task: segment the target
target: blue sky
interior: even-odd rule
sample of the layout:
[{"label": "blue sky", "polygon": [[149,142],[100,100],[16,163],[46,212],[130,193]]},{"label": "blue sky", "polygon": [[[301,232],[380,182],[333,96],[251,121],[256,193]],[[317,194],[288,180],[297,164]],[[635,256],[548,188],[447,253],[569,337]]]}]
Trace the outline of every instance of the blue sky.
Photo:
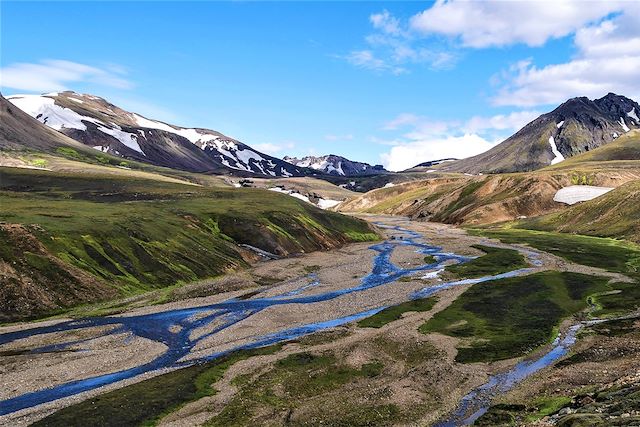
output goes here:
[{"label": "blue sky", "polygon": [[640,67],[640,9],[637,2],[592,2],[588,8],[578,2],[303,2],[44,2],[2,2],[1,42],[2,94],[45,92],[67,89],[102,96],[122,107],[172,124],[212,128],[277,156],[333,153],[399,170],[421,161],[450,156],[463,157],[485,150],[532,119],[572,96],[598,97],[612,91],[636,98],[640,93],[637,72]]}]

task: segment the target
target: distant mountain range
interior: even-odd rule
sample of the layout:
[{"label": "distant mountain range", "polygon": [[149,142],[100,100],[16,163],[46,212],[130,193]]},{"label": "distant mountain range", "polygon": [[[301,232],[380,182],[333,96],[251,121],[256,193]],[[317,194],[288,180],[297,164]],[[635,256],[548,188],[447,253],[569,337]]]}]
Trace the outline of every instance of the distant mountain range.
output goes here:
[{"label": "distant mountain range", "polygon": [[305,171],[291,164],[260,152],[243,143],[214,130],[199,128],[185,128],[150,119],[122,109],[99,97],[67,91],[42,95],[14,95],[6,97],[10,102],[39,121],[73,139],[99,151],[126,158],[156,165],[195,172],[224,173],[241,176],[258,175],[278,177],[305,176]]},{"label": "distant mountain range", "polygon": [[371,175],[388,173],[381,164],[373,166],[367,163],[352,161],[341,156],[331,154],[317,157],[315,156],[308,156],[300,158],[285,156],[283,160],[299,167],[308,168],[331,175],[344,176],[354,176]]},{"label": "distant mountain range", "polygon": [[[80,144],[79,148],[106,153],[123,158],[186,171],[245,177],[290,177],[311,176],[360,189],[376,188],[391,181],[380,176],[403,176],[388,171],[381,165],[372,165],[335,155],[278,158],[262,153],[243,143],[214,130],[202,128],[185,128],[150,119],[118,107],[99,97],[68,91],[41,95],[13,95],[2,99],[2,107],[6,117],[2,127],[2,145],[13,149],[22,148],[48,151],[47,143],[53,146],[70,145],[68,137]],[[493,148],[479,155],[460,160],[448,158],[423,162],[406,171],[411,174],[436,171],[476,174],[529,171],[539,169],[610,143],[631,130],[640,128],[640,105],[629,98],[611,93],[593,101],[585,97],[572,98],[550,112],[542,115]],[[11,104],[57,132],[34,129],[18,114],[12,114]],[[366,182],[334,181],[354,177]]]},{"label": "distant mountain range", "polygon": [[623,96],[610,93],[603,97],[592,101],[585,97],[572,98],[549,113],[540,116],[503,142],[482,154],[454,162],[447,163],[438,168],[440,171],[474,173],[497,173],[535,170],[561,161],[569,157],[589,151],[611,142],[630,130],[640,128],[640,107],[637,102]]}]

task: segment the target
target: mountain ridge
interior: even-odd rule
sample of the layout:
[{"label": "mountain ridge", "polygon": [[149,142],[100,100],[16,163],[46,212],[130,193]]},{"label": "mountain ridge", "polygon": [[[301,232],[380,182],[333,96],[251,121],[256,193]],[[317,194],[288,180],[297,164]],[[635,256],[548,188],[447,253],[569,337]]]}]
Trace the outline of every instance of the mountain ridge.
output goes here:
[{"label": "mountain ridge", "polygon": [[320,156],[305,156],[301,158],[286,156],[282,159],[296,166],[308,168],[331,175],[344,176],[352,176],[371,175],[389,173],[382,165],[371,165],[364,162],[354,161],[338,155],[331,154]]},{"label": "mountain ridge", "polygon": [[40,95],[13,95],[6,97],[10,102],[31,116],[55,130],[93,149],[124,158],[172,168],[204,173],[225,173],[242,176],[263,176],[286,177],[306,175],[302,169],[274,157],[262,153],[239,141],[214,130],[202,128],[185,128],[146,118],[134,112],[126,111],[97,96],[67,91]]}]

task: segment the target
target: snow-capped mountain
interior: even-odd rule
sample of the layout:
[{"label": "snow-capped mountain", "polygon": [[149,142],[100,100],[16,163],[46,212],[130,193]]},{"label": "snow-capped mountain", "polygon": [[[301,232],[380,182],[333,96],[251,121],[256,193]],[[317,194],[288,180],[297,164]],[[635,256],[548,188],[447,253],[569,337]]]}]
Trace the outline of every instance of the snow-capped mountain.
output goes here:
[{"label": "snow-capped mountain", "polygon": [[130,159],[167,167],[198,172],[229,173],[239,175],[257,175],[285,177],[305,175],[300,168],[274,157],[262,153],[239,141],[212,130],[201,128],[185,128],[146,118],[133,112],[126,111],[99,97],[67,91],[40,95],[13,95],[6,98],[14,105],[46,125],[96,150]]},{"label": "snow-capped mountain", "polygon": [[640,128],[640,104],[623,96],[610,93],[600,99],[590,100],[585,97],[572,98],[548,113],[542,115],[528,124],[503,142],[482,154],[458,161],[439,165],[438,170],[445,171],[475,173],[486,172],[496,173],[534,170],[561,162],[569,157],[589,151],[611,142],[630,130]]},{"label": "snow-capped mountain", "polygon": [[300,159],[295,157],[284,156],[283,160],[301,168],[308,168],[332,175],[343,176],[349,176],[370,175],[388,173],[381,164],[373,166],[362,162],[352,161],[341,156],[333,155],[319,156],[321,157],[311,156],[307,156]]}]

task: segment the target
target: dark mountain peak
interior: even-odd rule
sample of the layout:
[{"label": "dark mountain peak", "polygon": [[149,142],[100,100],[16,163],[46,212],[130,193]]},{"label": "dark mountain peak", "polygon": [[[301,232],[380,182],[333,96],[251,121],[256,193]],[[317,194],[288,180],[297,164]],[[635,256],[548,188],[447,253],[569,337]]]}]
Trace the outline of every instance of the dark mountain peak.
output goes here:
[{"label": "dark mountain peak", "polygon": [[599,99],[594,100],[594,103],[603,111],[618,116],[624,116],[635,108],[639,108],[638,104],[632,100],[624,96],[618,95],[610,92],[605,96]]}]

